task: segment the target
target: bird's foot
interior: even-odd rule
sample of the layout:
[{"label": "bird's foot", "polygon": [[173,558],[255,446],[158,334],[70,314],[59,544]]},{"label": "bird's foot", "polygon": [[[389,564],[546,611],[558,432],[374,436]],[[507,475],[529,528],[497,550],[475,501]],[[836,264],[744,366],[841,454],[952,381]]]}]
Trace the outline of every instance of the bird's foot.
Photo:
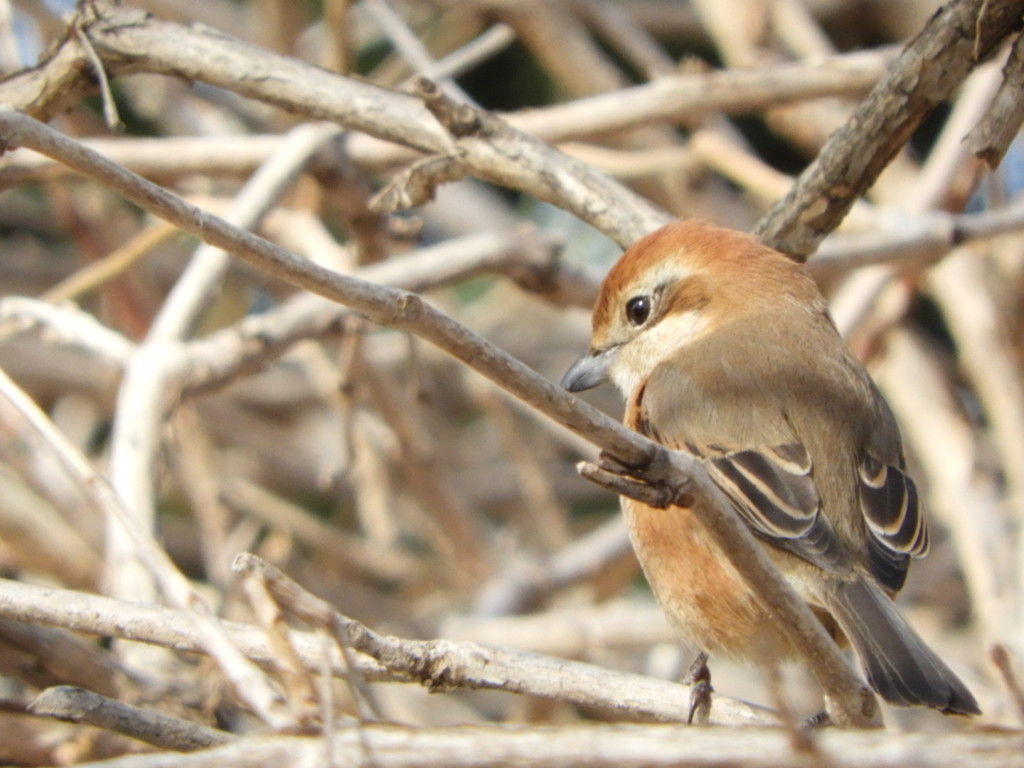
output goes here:
[{"label": "bird's foot", "polygon": [[828,712],[823,711],[812,716],[805,720],[804,727],[808,729],[815,729],[829,727],[833,725],[832,721]]},{"label": "bird's foot", "polygon": [[711,685],[711,674],[707,665],[708,655],[704,652],[700,652],[690,667],[688,672],[682,681],[691,687],[687,724],[707,723],[710,715],[713,689]]}]

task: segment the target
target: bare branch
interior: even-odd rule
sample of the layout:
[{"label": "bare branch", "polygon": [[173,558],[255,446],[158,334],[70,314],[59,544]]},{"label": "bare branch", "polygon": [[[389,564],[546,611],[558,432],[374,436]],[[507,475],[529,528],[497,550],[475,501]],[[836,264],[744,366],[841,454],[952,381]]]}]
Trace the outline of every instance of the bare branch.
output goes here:
[{"label": "bare branch", "polygon": [[164,749],[179,751],[191,751],[225,744],[239,738],[233,734],[156,712],[141,709],[93,692],[69,686],[59,686],[44,690],[29,705],[30,710],[36,714],[73,722],[83,723],[120,733]]},{"label": "bare branch", "polygon": [[1003,69],[1003,82],[983,120],[968,134],[965,141],[970,152],[983,160],[993,169],[999,165],[1014,139],[1018,136],[1024,117],[1024,48],[1024,37],[1019,36],[1014,42],[1007,62]]},{"label": "bare branch", "polygon": [[980,0],[954,0],[941,8],[844,126],[832,136],[817,158],[801,175],[793,189],[760,222],[754,232],[763,241],[781,251],[806,260],[825,236],[840,222],[856,199],[868,188],[925,117],[954,91],[982,58],[986,57],[1015,30],[1024,11],[1024,2],[1016,0],[989,4]]},{"label": "bare branch", "polygon": [[[372,681],[432,683],[425,667],[413,665],[413,660],[435,659],[435,668],[459,673],[435,680],[433,684],[504,690],[615,711],[628,716],[673,721],[684,719],[689,699],[689,688],[680,684],[512,649],[446,640],[422,641],[373,634],[385,648],[396,649],[394,670],[357,653],[357,673]],[[122,638],[193,653],[205,653],[204,640],[180,611],[128,603],[85,593],[41,587],[0,579],[0,615],[4,617],[59,626],[79,632]],[[271,670],[278,663],[263,628],[221,620],[221,628],[246,657]],[[773,724],[771,712],[718,694],[713,703],[712,720],[718,723]],[[314,633],[291,631],[291,642],[308,669],[319,669],[322,661],[322,636]],[[331,655],[331,674],[343,678],[350,674],[349,667],[336,649]],[[415,667],[421,674],[411,674]]]},{"label": "bare branch", "polygon": [[[540,768],[636,768],[656,766],[683,768],[712,768],[723,765],[768,768],[798,764],[853,764],[861,768],[945,768],[951,764],[995,768],[1020,768],[1024,763],[1020,753],[1020,734],[1015,731],[985,731],[937,737],[935,733],[887,733],[828,730],[814,736],[823,761],[794,753],[789,735],[781,729],[745,728],[741,737],[731,730],[660,725],[588,723],[584,724],[525,727],[521,725],[492,724],[449,728],[410,728],[404,725],[374,724],[339,729],[330,746],[337,765],[373,765],[379,768],[404,768],[411,765],[457,768],[499,768],[510,765],[528,765]],[[321,737],[277,736],[258,739],[243,739],[224,746],[173,757],[174,765],[183,768],[220,768],[226,765],[269,765],[292,768],[323,764],[324,743]],[[169,762],[167,754],[125,756],[118,761],[118,768],[161,768]]]}]

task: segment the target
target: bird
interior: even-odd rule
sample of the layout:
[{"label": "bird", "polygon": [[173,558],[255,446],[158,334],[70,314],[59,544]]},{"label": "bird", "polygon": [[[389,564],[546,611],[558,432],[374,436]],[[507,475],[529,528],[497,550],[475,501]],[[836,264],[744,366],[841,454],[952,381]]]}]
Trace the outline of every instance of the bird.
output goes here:
[{"label": "bird", "polygon": [[[576,393],[611,380],[626,398],[624,424],[652,440],[696,458],[788,582],[841,644],[853,646],[869,685],[890,705],[931,707],[951,715],[981,714],[972,692],[902,617],[892,599],[905,583],[910,560],[927,555],[929,539],[924,507],[906,465],[898,423],[877,387],[841,337],[827,310],[827,302],[803,264],[743,233],[691,219],[675,221],[637,240],[612,267],[601,284],[593,311],[590,347],[566,372],[561,386]],[[664,510],[622,496],[622,505],[633,546],[655,597],[681,639],[701,652],[695,670],[711,653],[742,662],[769,663],[796,656],[794,649],[683,499]]]}]

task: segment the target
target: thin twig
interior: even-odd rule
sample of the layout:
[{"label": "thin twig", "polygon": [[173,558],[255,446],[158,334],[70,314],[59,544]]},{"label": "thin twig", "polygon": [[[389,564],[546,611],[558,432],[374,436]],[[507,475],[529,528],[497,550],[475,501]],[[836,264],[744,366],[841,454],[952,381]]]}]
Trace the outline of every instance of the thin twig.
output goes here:
[{"label": "thin twig", "polygon": [[84,689],[68,686],[47,688],[30,703],[29,708],[33,713],[71,722],[82,723],[117,732],[160,748],[184,752],[207,748],[228,743],[239,737],[231,733],[153,711],[145,710]]},{"label": "thin twig", "polygon": [[85,51],[100,88],[104,117],[107,127],[115,131],[123,129],[124,125],[120,118],[105,67],[95,50],[89,38],[87,29],[81,20],[76,18],[73,24],[75,35]]},{"label": "thin twig", "polygon": [[1014,669],[1013,660],[1007,647],[1001,644],[994,644],[990,651],[990,655],[1001,676],[1015,707],[1018,718],[1024,723],[1024,692]]},{"label": "thin twig", "polygon": [[1021,94],[1024,89],[1024,36],[1018,36],[1011,49],[1008,60],[1002,71],[1003,81],[984,117],[966,137],[965,142],[970,152],[983,160],[993,169],[999,165],[1012,143],[1019,133],[1024,117],[1024,99]]}]

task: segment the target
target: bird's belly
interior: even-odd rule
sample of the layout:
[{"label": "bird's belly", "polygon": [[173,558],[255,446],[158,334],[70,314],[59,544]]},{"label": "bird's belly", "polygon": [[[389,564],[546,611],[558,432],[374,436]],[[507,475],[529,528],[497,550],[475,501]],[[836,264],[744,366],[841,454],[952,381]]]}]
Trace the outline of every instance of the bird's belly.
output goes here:
[{"label": "bird's belly", "polygon": [[629,500],[624,500],[623,507],[633,545],[653,593],[683,641],[694,648],[739,659],[766,659],[790,657],[793,651],[721,551],[715,544],[690,509],[677,507],[660,510]]}]

